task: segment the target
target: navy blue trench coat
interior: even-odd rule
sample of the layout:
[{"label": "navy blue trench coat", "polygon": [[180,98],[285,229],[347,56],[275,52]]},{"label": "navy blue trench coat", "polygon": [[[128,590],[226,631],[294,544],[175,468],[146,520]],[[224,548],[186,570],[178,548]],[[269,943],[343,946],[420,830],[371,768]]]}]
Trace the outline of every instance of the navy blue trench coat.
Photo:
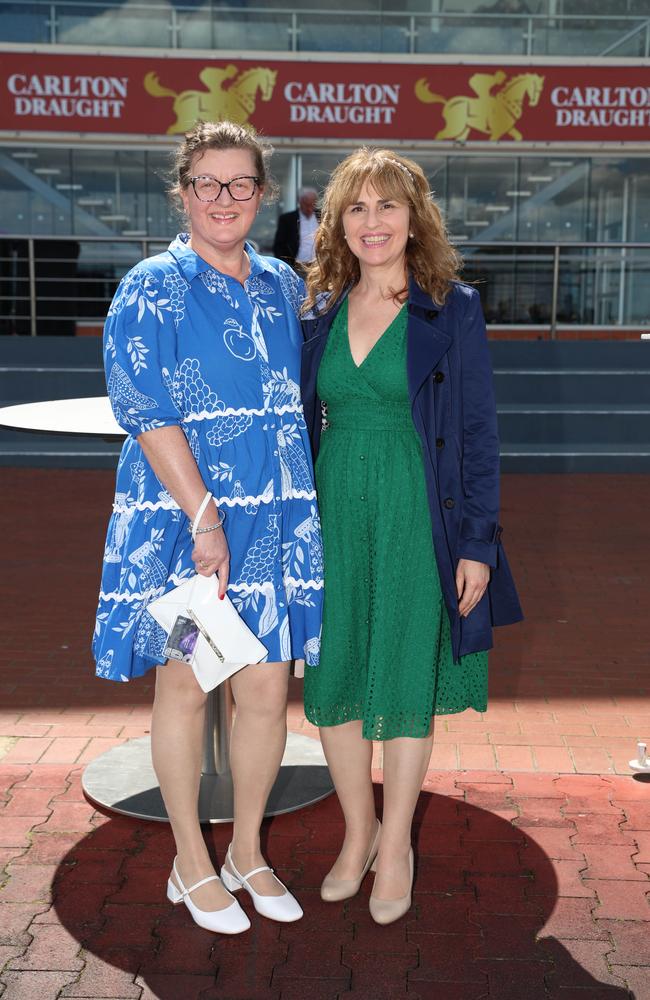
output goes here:
[{"label": "navy blue trench coat", "polygon": [[[421,439],[434,547],[445,604],[450,618],[453,655],[456,662],[463,655],[493,647],[492,627],[514,623],[524,617],[501,541],[502,529],[499,524],[499,443],[491,364],[479,295],[474,288],[455,281],[443,307],[438,307],[411,277],[409,284],[407,338],[407,375],[414,425]],[[321,403],[317,393],[317,375],[330,329],[345,294],[331,307],[317,307],[302,320],[305,339],[302,351],[301,389],[305,416],[315,459],[321,436]],[[466,619],[459,615],[455,579],[457,563],[462,558],[480,561],[491,566],[490,582],[482,599]]]}]

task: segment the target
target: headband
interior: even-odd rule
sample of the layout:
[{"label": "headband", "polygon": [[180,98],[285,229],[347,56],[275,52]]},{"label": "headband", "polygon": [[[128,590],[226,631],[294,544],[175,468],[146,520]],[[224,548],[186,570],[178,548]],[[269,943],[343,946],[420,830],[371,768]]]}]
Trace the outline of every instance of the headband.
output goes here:
[{"label": "headband", "polygon": [[415,182],[415,178],[411,171],[403,164],[399,161],[393,158],[385,157],[383,161],[390,163],[399,167],[403,172],[407,173],[413,182]]}]

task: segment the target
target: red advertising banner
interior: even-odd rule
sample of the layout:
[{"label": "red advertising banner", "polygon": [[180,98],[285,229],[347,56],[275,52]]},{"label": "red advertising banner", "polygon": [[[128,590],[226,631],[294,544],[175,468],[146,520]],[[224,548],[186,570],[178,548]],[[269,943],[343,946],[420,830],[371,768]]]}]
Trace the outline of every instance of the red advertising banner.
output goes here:
[{"label": "red advertising banner", "polygon": [[3,53],[0,68],[0,127],[1,131],[178,135],[188,129],[196,119],[248,121],[270,137],[339,138],[379,141],[402,140],[519,142],[596,142],[647,141],[650,137],[650,67],[550,65],[467,65],[396,63],[303,62],[284,60],[241,60],[15,53]]}]

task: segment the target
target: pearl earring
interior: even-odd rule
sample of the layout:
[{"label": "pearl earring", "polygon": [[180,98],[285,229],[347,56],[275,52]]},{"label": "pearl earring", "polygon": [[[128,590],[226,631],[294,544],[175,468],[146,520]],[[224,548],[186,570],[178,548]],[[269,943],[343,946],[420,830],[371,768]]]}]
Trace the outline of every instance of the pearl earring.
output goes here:
[{"label": "pearl earring", "polygon": [[409,238],[414,238],[414,234],[413,232],[409,232]]}]

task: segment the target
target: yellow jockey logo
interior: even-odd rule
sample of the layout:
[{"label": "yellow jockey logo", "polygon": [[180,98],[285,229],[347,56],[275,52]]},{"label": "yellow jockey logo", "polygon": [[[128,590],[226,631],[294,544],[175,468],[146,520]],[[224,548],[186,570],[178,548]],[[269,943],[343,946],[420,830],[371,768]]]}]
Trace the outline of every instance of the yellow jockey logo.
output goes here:
[{"label": "yellow jockey logo", "polygon": [[544,77],[535,73],[524,73],[512,76],[509,80],[505,71],[500,70],[493,73],[475,73],[469,80],[469,85],[476,96],[457,95],[449,98],[431,92],[426,78],[420,78],[415,85],[415,96],[424,103],[440,103],[444,105],[442,112],[446,125],[436,134],[435,139],[466,140],[472,130],[488,136],[490,140],[496,141],[507,135],[518,142],[524,137],[516,126],[524,111],[524,101],[527,97],[529,106],[534,107],[538,104],[544,85]]},{"label": "yellow jockey logo", "polygon": [[158,74],[152,71],[146,74],[144,81],[145,90],[154,97],[173,97],[173,110],[177,119],[167,130],[168,135],[187,132],[198,119],[217,121],[227,119],[239,124],[245,124],[255,109],[258,92],[262,101],[270,101],[278,73],[265,67],[254,67],[239,73],[235,65],[230,64],[224,67],[205,66],[199,74],[199,78],[206,90],[188,90],[177,92],[160,84]]}]

